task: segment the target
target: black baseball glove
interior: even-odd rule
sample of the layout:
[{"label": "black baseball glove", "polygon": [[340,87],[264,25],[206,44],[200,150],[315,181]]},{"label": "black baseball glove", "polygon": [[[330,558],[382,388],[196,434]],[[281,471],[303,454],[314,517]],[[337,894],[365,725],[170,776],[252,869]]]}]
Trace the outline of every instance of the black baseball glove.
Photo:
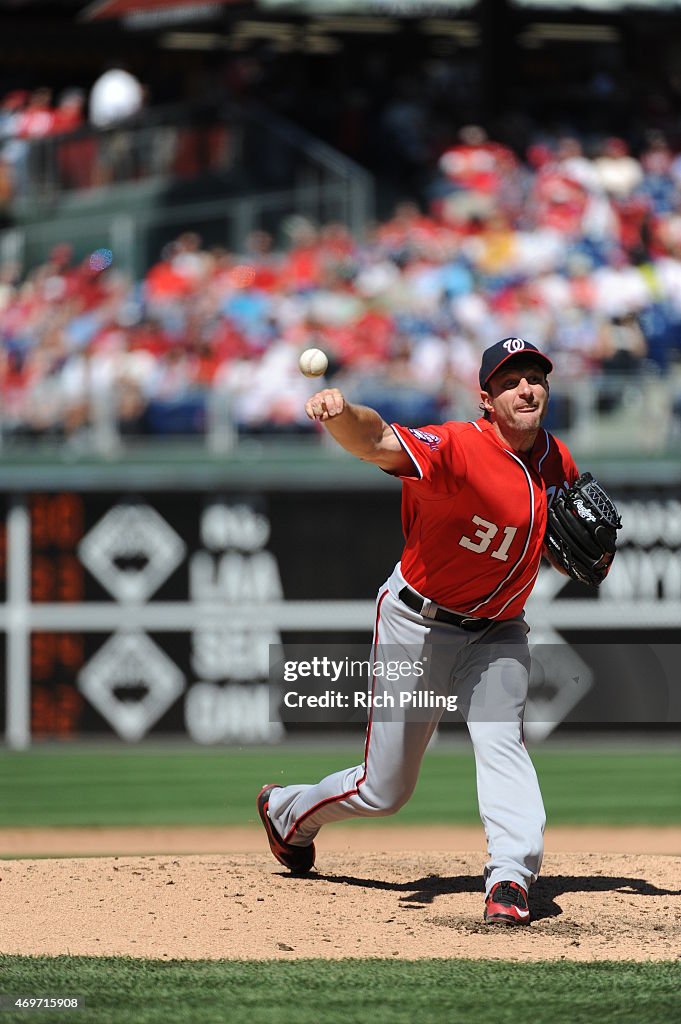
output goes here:
[{"label": "black baseball glove", "polygon": [[607,494],[590,473],[583,473],[567,491],[559,493],[548,512],[545,540],[545,551],[549,559],[556,568],[564,570],[570,577],[582,583],[597,587],[606,578],[615,555],[617,532],[621,527],[621,519],[614,504]]}]

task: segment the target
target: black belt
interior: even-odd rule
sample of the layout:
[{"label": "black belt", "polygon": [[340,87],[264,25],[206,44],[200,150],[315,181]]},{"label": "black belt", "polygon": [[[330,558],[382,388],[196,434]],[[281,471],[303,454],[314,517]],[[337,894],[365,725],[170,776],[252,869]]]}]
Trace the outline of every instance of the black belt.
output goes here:
[{"label": "black belt", "polygon": [[[424,614],[423,609],[425,605],[430,605],[429,612],[425,617],[448,623],[468,631],[479,631],[492,624],[494,620],[483,618],[477,618],[450,611],[440,606],[426,601],[406,585],[399,593],[399,599],[406,605],[420,614]],[[435,607],[435,612],[431,611],[431,607]]]}]

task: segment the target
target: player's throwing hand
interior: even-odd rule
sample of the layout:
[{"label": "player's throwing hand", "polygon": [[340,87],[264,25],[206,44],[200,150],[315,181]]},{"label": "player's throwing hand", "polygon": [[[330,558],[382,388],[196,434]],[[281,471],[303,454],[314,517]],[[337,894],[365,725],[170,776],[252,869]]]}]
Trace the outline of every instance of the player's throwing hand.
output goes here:
[{"label": "player's throwing hand", "polygon": [[346,401],[340,390],[336,388],[329,388],[316,393],[306,402],[305,409],[308,418],[323,422],[340,415],[346,409]]}]

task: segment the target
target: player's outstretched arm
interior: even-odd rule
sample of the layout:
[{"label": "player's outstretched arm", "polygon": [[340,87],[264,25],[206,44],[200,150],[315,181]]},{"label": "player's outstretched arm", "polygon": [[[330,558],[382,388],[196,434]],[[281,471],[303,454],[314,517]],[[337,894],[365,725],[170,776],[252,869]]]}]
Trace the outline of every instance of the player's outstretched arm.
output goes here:
[{"label": "player's outstretched arm", "polygon": [[348,403],[338,388],[323,389],[311,397],[305,405],[306,413],[310,419],[322,422],[326,429],[341,446],[358,458],[369,461],[390,472],[398,474],[410,474],[413,470],[412,463],[390,427],[374,409]]}]

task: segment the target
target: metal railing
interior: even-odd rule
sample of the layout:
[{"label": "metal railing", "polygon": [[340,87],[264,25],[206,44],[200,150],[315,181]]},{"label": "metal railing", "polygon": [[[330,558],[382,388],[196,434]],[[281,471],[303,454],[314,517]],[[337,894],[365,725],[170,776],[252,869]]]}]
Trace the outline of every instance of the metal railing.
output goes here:
[{"label": "metal railing", "polygon": [[208,244],[222,245],[238,251],[251,231],[260,227],[275,235],[285,217],[299,213],[317,223],[341,222],[360,238],[373,217],[374,204],[373,179],[363,168],[293,124],[253,105],[241,110],[168,108],[148,114],[144,119],[97,131],[86,129],[67,135],[28,142],[15,168],[16,196],[11,208],[15,226],[0,233],[0,258],[31,264],[44,260],[53,245],[69,240],[80,258],[105,245],[112,250],[117,267],[138,275],[145,271],[171,233],[198,229]]},{"label": "metal railing", "polygon": [[[259,447],[282,439],[282,429],[266,423],[254,427],[238,420],[238,396],[225,382],[203,390],[188,390],[167,403],[151,399],[158,433],[136,434],[124,428],[118,417],[116,384],[112,383],[89,401],[88,426],[73,436],[57,439],[54,433],[27,439],[18,421],[11,421],[0,405],[0,444],[7,455],[17,455],[24,451],[51,450],[65,458],[96,455],[104,459],[120,458],[145,446],[157,446],[159,452],[174,442],[195,450],[197,457],[246,451],[256,435]],[[681,373],[663,377],[651,372],[634,377],[611,374],[553,384],[547,427],[581,455],[638,457],[676,454],[681,463]],[[443,411],[442,417],[463,420],[479,416],[475,394],[459,394]],[[382,392],[379,380],[368,400],[381,411],[382,396],[399,419],[400,389]],[[320,443],[320,433],[291,425],[298,445],[313,451]],[[405,409],[413,408],[416,385],[405,389]],[[187,434],[175,428],[190,418],[200,425]],[[345,391],[351,400],[355,399],[351,388]],[[361,401],[368,399],[363,391]]]},{"label": "metal railing", "polygon": [[188,108],[174,107],[146,114],[141,118],[97,130],[85,127],[71,133],[26,141],[15,162],[18,200],[54,202],[65,192],[96,189],[153,178],[189,179],[205,173],[229,173],[242,159],[242,124],[237,118],[221,118],[213,111],[202,111],[194,119]]},{"label": "metal railing", "polygon": [[345,212],[349,207],[347,183],[317,180],[295,189],[251,194],[241,197],[175,204],[171,207],[151,206],[130,212],[103,213],[84,213],[69,218],[67,233],[62,220],[39,222],[0,232],[0,260],[27,263],[39,253],[44,260],[52,247],[66,241],[73,246],[78,258],[103,247],[110,248],[116,268],[140,278],[158,257],[162,243],[183,232],[196,230],[209,244],[222,246],[236,252],[242,251],[248,235],[256,229],[273,229],[285,218],[293,214],[301,213],[319,223],[334,221],[345,223]]},{"label": "metal railing", "polygon": [[570,447],[586,455],[654,455],[660,453],[676,454],[681,464],[681,373],[673,371],[666,375],[651,369],[638,375],[607,373],[569,381],[557,381],[551,385],[551,412],[548,424]]}]

